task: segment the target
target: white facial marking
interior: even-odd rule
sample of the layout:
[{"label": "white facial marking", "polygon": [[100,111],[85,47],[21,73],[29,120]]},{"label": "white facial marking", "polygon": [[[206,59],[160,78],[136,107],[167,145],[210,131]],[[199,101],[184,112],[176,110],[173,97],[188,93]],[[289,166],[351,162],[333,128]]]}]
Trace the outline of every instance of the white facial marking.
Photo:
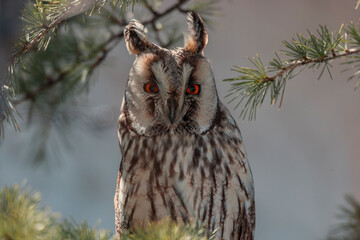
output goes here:
[{"label": "white facial marking", "polygon": [[197,83],[201,85],[201,90],[199,98],[199,106],[202,106],[198,110],[196,120],[200,128],[201,133],[208,130],[211,125],[212,119],[211,117],[215,115],[217,108],[217,103],[218,99],[217,96],[215,83],[212,71],[209,63],[205,60],[199,60],[199,62],[194,73],[194,77]]},{"label": "white facial marking", "polygon": [[184,64],[183,65],[183,69],[182,76],[184,85],[185,83],[186,85],[188,81],[193,70],[193,67],[190,65],[186,63]]},{"label": "white facial marking", "polygon": [[166,83],[168,78],[164,70],[164,65],[162,61],[160,61],[152,64],[151,69],[155,76],[158,80],[159,83],[162,84]]}]

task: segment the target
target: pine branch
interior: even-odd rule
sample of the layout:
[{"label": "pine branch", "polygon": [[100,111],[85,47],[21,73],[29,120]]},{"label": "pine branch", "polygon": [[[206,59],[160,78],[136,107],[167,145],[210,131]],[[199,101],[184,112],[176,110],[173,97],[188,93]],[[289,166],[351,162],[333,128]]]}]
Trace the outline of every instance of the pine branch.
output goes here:
[{"label": "pine branch", "polygon": [[116,240],[116,238],[112,236],[111,232],[110,231],[102,230],[98,230],[97,227],[92,228],[89,224],[85,221],[79,224],[73,219],[68,220],[64,219],[60,225],[59,223],[56,239],[82,240],[112,240],[110,239]]},{"label": "pine branch", "polygon": [[40,193],[34,193],[22,186],[15,185],[11,187],[4,187],[0,189],[0,239],[45,239],[55,239],[56,233],[56,215],[50,212],[49,208],[44,208],[40,206]]},{"label": "pine branch", "polygon": [[296,69],[297,68],[315,63],[321,63],[330,61],[339,58],[345,57],[356,54],[360,53],[360,48],[356,48],[354,49],[346,50],[342,52],[338,53],[332,52],[332,54],[328,56],[311,59],[306,59],[292,62],[282,69],[281,71],[274,75],[270,76],[265,76],[264,79],[260,80],[264,83],[267,82],[273,82],[277,79],[280,78],[287,73],[292,71]]},{"label": "pine branch", "polygon": [[46,48],[52,36],[47,36],[50,32],[54,33],[59,24],[68,18],[84,12],[90,9],[95,9],[98,5],[99,10],[107,3],[111,2],[115,6],[119,4],[121,9],[124,6],[128,7],[129,5],[134,6],[137,0],[60,0],[36,0],[35,5],[31,1],[27,2],[26,6],[24,10],[22,19],[25,24],[20,39],[23,41],[18,44],[18,50],[13,55],[10,62],[10,65],[15,64],[18,58],[34,46],[37,46],[39,50],[43,47]]},{"label": "pine branch", "polygon": [[[53,31],[56,26],[57,28],[58,24],[62,21],[62,17],[66,14],[64,12],[63,14],[59,16],[56,20],[52,22],[48,25],[42,25],[42,27],[38,34],[35,36],[29,41],[25,41],[21,49],[14,54],[13,55],[10,61],[11,64],[15,63],[18,58],[26,52],[32,47],[45,37],[49,32],[49,31]],[[47,44],[48,46],[48,41],[47,41],[44,48],[46,49]]]},{"label": "pine branch", "polygon": [[158,13],[154,14],[153,12],[153,17],[150,19],[142,22],[143,25],[147,25],[151,24],[155,22],[159,19],[171,13],[176,10],[179,10],[180,12],[182,6],[190,0],[178,0],[178,2],[169,7],[161,13]]},{"label": "pine branch", "polygon": [[108,240],[113,239],[110,231],[100,230],[96,227],[91,227],[85,222],[79,224],[72,220],[65,219],[61,222],[59,222],[59,214],[52,213],[49,208],[41,207],[41,196],[39,192],[34,192],[25,188],[25,183],[20,186],[18,184],[11,187],[4,187],[0,189],[0,239],[10,240],[27,239],[50,240],[61,240],[65,239],[80,240]]},{"label": "pine branch", "polygon": [[49,43],[51,36],[49,36],[49,33],[54,33],[56,29],[69,13],[72,7],[79,3],[79,0],[76,0],[72,2],[68,0],[59,0],[53,1],[49,0],[39,1],[39,0],[34,3],[31,1],[27,2],[23,11],[22,18],[24,26],[20,37],[20,41],[17,46],[10,61],[10,65],[16,64],[18,58],[28,51],[28,50],[37,45],[39,51],[42,47],[46,48]]},{"label": "pine branch", "polygon": [[360,239],[360,203],[353,197],[349,195],[346,195],[345,198],[347,206],[341,206],[340,209],[341,213],[336,217],[342,221],[328,233],[327,240],[353,240]]},{"label": "pine branch", "polygon": [[[27,3],[23,14],[24,28],[20,38],[22,41],[18,44],[17,48],[10,61],[10,65],[15,64],[22,55],[36,45],[39,50],[43,47],[45,50],[51,39],[50,33],[55,33],[56,28],[58,28],[61,23],[68,18],[81,13],[86,12],[91,8],[90,15],[97,6],[99,10],[99,12],[106,3],[110,3],[114,6],[119,5],[121,10],[125,6],[126,10],[131,4],[132,8],[137,2],[137,0],[63,0],[36,0],[35,5],[30,1]],[[176,4],[162,13],[152,12],[155,17],[147,22],[148,23],[153,22],[183,5],[183,4],[189,0],[181,0]],[[148,8],[151,5],[145,1],[144,1]]]},{"label": "pine branch", "polygon": [[144,227],[138,227],[133,234],[125,233],[121,238],[121,240],[163,240],[167,239],[176,240],[211,240],[215,238],[215,232],[208,234],[211,236],[207,237],[207,233],[204,227],[200,225],[196,224],[187,224],[187,225],[175,223],[167,219],[158,222],[150,223]]},{"label": "pine branch", "polygon": [[[256,118],[256,110],[262,106],[267,94],[270,94],[270,101],[273,106],[279,102],[279,108],[281,108],[284,96],[286,82],[294,77],[304,69],[310,69],[321,70],[317,79],[321,78],[326,70],[332,79],[330,68],[332,67],[331,62],[335,60],[343,60],[344,64],[350,65],[356,68],[360,68],[360,27],[351,23],[344,29],[342,25],[338,33],[330,33],[326,26],[320,26],[313,35],[309,30],[307,37],[303,35],[299,34],[289,42],[283,40],[284,49],[280,50],[280,53],[275,53],[275,57],[265,66],[259,56],[249,59],[253,67],[251,68],[234,66],[233,71],[239,73],[238,77],[223,80],[231,83],[231,89],[227,97],[232,97],[230,102],[237,101],[236,108],[244,104],[239,117],[247,117],[251,120]],[[359,76],[360,72],[356,72],[350,79]],[[356,88],[359,85],[360,81],[356,84]]]}]

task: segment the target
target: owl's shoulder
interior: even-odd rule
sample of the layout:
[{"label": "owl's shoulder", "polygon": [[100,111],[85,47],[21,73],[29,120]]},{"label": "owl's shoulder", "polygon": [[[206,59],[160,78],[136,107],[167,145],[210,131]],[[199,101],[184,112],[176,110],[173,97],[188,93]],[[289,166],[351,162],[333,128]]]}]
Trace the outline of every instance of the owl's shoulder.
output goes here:
[{"label": "owl's shoulder", "polygon": [[250,167],[248,162],[247,155],[241,133],[234,119],[231,115],[228,109],[221,103],[219,106],[218,115],[219,113],[218,119],[212,130],[207,133],[205,137],[213,148],[217,150],[214,152],[213,156],[217,156],[220,155],[222,159],[221,163],[222,165],[228,173],[232,171],[234,172],[238,179],[242,179],[241,183],[245,189],[249,190],[249,196],[253,191],[253,186],[252,175]]},{"label": "owl's shoulder", "polygon": [[241,138],[241,134],[236,122],[232,116],[229,110],[220,102],[218,104],[218,109],[213,121],[213,126],[212,130],[215,131],[222,131],[226,130],[227,131],[232,132],[237,135]]}]

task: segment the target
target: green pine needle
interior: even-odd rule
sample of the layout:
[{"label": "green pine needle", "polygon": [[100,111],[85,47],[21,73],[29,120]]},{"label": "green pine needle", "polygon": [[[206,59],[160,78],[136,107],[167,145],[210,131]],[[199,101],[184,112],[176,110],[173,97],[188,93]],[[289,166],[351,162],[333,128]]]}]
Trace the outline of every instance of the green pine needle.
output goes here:
[{"label": "green pine needle", "polygon": [[[294,77],[304,69],[311,69],[319,71],[318,80],[326,73],[332,78],[331,70],[332,66],[331,61],[337,59],[342,59],[345,64],[352,65],[356,72],[349,79],[360,77],[360,59],[358,55],[360,52],[360,27],[351,23],[344,30],[343,25],[337,33],[330,32],[326,26],[319,26],[315,34],[308,30],[308,36],[299,34],[290,41],[282,41],[284,48],[280,50],[270,62],[265,66],[259,57],[249,58],[252,68],[235,66],[232,70],[239,76],[223,80],[231,83],[231,88],[227,97],[231,97],[230,102],[234,101],[238,102],[235,108],[242,106],[239,116],[243,118],[247,117],[251,120],[256,118],[256,111],[263,103],[266,96],[269,92],[271,105],[279,104],[279,108],[281,107],[285,90],[286,82]],[[360,84],[360,80],[356,84],[357,88]]]},{"label": "green pine needle", "polygon": [[212,240],[215,236],[215,232],[211,233],[208,237],[206,231],[203,227],[196,224],[184,225],[175,223],[169,220],[165,220],[158,222],[154,223],[150,223],[147,227],[143,228],[137,228],[134,233],[128,233],[122,236],[121,240],[207,240]]},{"label": "green pine needle", "polygon": [[357,200],[353,197],[348,194],[345,198],[347,206],[341,206],[340,209],[341,213],[336,216],[341,222],[331,230],[328,235],[327,240],[356,240],[360,239],[360,203],[356,201]]},{"label": "green pine needle", "polygon": [[[9,240],[21,240],[25,239],[40,240],[117,240],[116,236],[112,235],[111,231],[103,230],[91,226],[85,221],[78,223],[72,219],[65,219],[59,223],[59,214],[54,214],[47,208],[41,207],[40,199],[41,201],[40,193],[31,191],[23,186],[16,185],[0,189],[0,239]],[[133,233],[124,233],[121,240],[212,240],[215,236],[215,232],[209,234],[202,225],[192,224],[185,225],[180,223],[178,224],[168,220],[164,220],[156,223],[151,223],[143,228],[138,227]]]},{"label": "green pine needle", "polygon": [[0,191],[0,239],[11,240],[29,239],[42,240],[55,239],[56,235],[56,219],[57,215],[52,213],[46,208],[40,207],[40,194],[36,192],[33,193],[29,190],[21,186],[16,185],[12,187],[3,187]]},{"label": "green pine needle", "polygon": [[90,227],[86,221],[85,221],[80,224],[76,223],[74,219],[70,220],[65,219],[58,227],[57,235],[56,239],[61,240],[61,239],[72,240],[108,240],[113,239],[115,240],[117,238],[112,238],[112,235],[110,231],[102,230],[98,230],[95,226],[94,228]]}]

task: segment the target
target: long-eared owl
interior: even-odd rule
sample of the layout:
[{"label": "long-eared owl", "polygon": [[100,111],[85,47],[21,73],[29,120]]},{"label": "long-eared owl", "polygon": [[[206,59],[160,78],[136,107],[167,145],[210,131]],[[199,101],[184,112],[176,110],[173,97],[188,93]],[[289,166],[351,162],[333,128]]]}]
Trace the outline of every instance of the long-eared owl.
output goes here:
[{"label": "long-eared owl", "polygon": [[241,133],[229,112],[219,100],[211,67],[203,52],[209,38],[203,22],[197,13],[191,11],[188,15],[188,31],[185,35],[184,47],[171,50],[163,48],[149,41],[146,36],[147,29],[137,20],[132,20],[124,31],[124,35],[128,52],[137,56],[130,72],[120,113],[118,137],[122,154],[115,197],[115,221],[118,238],[123,230],[167,218],[177,222],[186,223],[196,221],[203,224],[210,234],[216,229],[216,239],[253,239],[255,226],[255,210],[253,177],[244,148]]}]

